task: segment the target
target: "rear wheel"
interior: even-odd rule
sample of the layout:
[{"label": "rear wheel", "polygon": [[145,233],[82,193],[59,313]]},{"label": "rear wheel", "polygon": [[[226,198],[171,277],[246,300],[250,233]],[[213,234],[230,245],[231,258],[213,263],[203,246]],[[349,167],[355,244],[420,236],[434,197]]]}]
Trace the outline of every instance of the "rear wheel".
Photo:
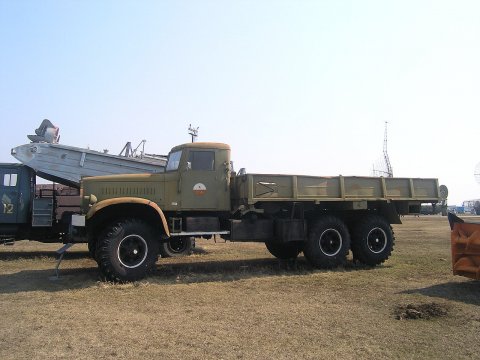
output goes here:
[{"label": "rear wheel", "polygon": [[134,219],[128,219],[116,223],[108,227],[98,240],[97,253],[97,258],[100,266],[100,270],[107,280],[118,282],[134,281],[144,278],[148,272],[154,268],[158,255],[158,243],[154,236],[151,227],[146,223],[142,221]]},{"label": "rear wheel", "polygon": [[352,250],[354,258],[367,265],[373,266],[382,263],[387,260],[393,250],[394,240],[394,235],[391,226],[383,217],[376,215],[371,215],[364,218],[364,219],[354,226],[352,236]]},{"label": "rear wheel", "polygon": [[159,249],[161,257],[177,257],[191,254],[194,246],[195,241],[193,237],[175,237],[169,240],[171,241],[161,243]]},{"label": "rear wheel", "polygon": [[266,247],[271,254],[276,257],[283,260],[292,259],[296,258],[302,250],[302,243],[294,242],[281,243],[275,242],[265,242]]},{"label": "rear wheel", "polygon": [[305,245],[304,254],[307,259],[314,267],[321,268],[332,268],[344,264],[350,247],[350,238],[348,230],[343,221],[337,217],[328,215],[324,216],[317,220],[310,232],[308,240]]}]

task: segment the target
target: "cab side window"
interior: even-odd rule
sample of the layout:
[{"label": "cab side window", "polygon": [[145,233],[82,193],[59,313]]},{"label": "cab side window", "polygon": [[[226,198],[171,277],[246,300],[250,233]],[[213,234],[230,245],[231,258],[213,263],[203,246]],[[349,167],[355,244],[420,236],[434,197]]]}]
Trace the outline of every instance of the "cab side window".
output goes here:
[{"label": "cab side window", "polygon": [[189,151],[189,158],[188,162],[189,162],[192,170],[196,170],[213,171],[215,168],[215,151]]},{"label": "cab side window", "polygon": [[3,181],[3,186],[8,187],[13,187],[17,185],[17,174],[15,173],[11,173],[13,174],[4,174]]}]

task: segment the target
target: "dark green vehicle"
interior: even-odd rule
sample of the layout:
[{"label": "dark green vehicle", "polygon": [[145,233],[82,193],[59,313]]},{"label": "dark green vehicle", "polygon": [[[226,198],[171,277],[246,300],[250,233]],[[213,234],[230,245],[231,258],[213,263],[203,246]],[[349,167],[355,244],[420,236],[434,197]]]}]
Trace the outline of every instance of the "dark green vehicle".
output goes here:
[{"label": "dark green vehicle", "polygon": [[78,212],[80,201],[78,190],[76,189],[53,185],[36,185],[36,172],[27,166],[19,164],[3,163],[0,166],[0,197],[1,201],[0,216],[0,240],[5,243],[11,243],[16,240],[34,240],[44,242],[60,243],[67,242],[71,216],[74,212]]},{"label": "dark green vehicle", "polygon": [[18,164],[6,164],[0,164],[0,198],[2,202],[0,212],[0,222],[1,226],[0,231],[1,237],[5,239],[16,236],[14,235],[23,229],[29,218],[29,213],[31,206],[32,198],[30,195],[32,191],[32,183],[33,171],[26,167]]},{"label": "dark green vehicle", "polygon": [[288,175],[248,174],[242,169],[238,174],[232,170],[229,145],[217,143],[190,143],[173,148],[170,153],[165,173],[102,176],[83,179],[81,184],[82,214],[72,215],[72,236],[74,240],[87,241],[103,275],[111,281],[129,281],[143,278],[155,265],[161,247],[193,237],[209,238],[220,234],[225,240],[264,242],[271,254],[280,259],[296,258],[302,251],[313,267],[330,268],[343,264],[350,249],[357,260],[372,266],[382,263],[390,256],[395,241],[390,224],[401,223],[399,215],[418,214],[422,203],[436,204],[442,200],[437,179],[352,177],[323,177]]}]

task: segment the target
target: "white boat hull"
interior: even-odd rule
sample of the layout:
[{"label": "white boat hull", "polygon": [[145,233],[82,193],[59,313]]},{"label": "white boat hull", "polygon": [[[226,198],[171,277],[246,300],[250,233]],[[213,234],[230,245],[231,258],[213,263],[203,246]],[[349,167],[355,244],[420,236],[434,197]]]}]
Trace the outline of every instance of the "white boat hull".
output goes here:
[{"label": "white boat hull", "polygon": [[82,177],[116,174],[137,173],[155,173],[164,172],[166,163],[166,159],[139,158],[114,155],[65,145],[46,143],[32,143],[19,146],[12,149],[11,154],[17,159],[25,165],[35,170],[38,175],[48,180],[75,187],[79,187],[80,181]]}]

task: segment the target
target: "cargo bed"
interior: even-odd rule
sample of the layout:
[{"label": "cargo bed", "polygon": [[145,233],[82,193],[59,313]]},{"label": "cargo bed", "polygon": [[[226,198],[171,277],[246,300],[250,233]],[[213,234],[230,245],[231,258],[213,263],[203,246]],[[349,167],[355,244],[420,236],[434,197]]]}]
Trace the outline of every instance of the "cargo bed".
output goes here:
[{"label": "cargo bed", "polygon": [[411,201],[416,203],[429,202],[435,203],[440,201],[438,179],[422,178],[391,178],[346,176],[324,177],[289,175],[246,174],[235,177],[236,201],[246,204],[254,204],[258,202],[273,201],[312,201],[316,203],[336,201]]}]

